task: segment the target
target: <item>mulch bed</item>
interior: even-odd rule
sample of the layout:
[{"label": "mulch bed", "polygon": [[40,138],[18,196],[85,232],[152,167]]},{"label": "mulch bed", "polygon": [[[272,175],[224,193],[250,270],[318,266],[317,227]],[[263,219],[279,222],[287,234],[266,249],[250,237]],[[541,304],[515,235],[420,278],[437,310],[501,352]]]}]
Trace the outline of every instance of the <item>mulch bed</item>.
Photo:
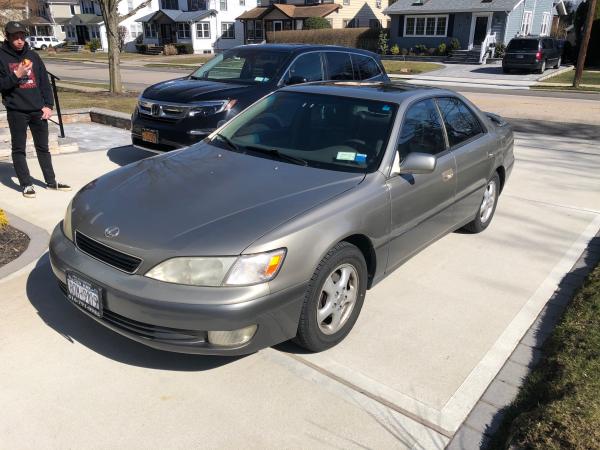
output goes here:
[{"label": "mulch bed", "polygon": [[28,247],[30,239],[28,235],[8,225],[0,229],[0,267],[1,267],[19,257]]}]

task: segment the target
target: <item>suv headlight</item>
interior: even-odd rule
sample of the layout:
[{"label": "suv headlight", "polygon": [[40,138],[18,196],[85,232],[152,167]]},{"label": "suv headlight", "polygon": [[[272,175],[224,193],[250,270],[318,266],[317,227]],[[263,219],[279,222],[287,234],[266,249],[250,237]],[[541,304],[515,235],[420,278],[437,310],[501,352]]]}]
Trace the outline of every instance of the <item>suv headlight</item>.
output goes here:
[{"label": "suv headlight", "polygon": [[195,257],[173,258],[162,262],[146,273],[147,277],[165,282],[188,285],[214,287],[226,285],[233,286],[239,286],[257,284],[272,280],[280,270],[286,253],[285,248],[274,251],[250,255],[243,255],[239,257]]},{"label": "suv headlight", "polygon": [[230,110],[237,102],[237,100],[216,100],[214,101],[205,101],[194,103],[190,110],[188,114],[190,117],[201,116],[208,116],[220,113],[224,111]]},{"label": "suv headlight", "polygon": [[64,235],[71,241],[73,241],[73,233],[71,220],[72,216],[72,206],[73,200],[71,200],[68,205],[63,222],[62,226]]}]

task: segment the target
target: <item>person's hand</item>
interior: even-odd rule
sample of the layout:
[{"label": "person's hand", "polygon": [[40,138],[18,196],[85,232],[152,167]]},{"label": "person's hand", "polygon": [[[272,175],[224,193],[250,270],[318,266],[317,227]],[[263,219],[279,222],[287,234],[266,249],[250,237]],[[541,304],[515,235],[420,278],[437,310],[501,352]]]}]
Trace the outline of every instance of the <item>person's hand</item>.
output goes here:
[{"label": "person's hand", "polygon": [[17,66],[17,67],[14,72],[17,77],[18,78],[22,78],[26,76],[31,69],[32,67],[32,63],[30,60],[26,60]]},{"label": "person's hand", "polygon": [[42,110],[42,118],[43,120],[47,120],[50,119],[53,113],[53,111],[51,108],[47,107],[43,107]]}]

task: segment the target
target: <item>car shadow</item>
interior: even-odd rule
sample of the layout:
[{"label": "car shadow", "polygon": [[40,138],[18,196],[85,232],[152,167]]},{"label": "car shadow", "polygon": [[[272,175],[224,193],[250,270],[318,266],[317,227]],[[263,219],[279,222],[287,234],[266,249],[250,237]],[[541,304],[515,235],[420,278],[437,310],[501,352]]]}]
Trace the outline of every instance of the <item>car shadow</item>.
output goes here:
[{"label": "car shadow", "polygon": [[124,166],[141,160],[150,157],[155,156],[155,154],[151,152],[137,148],[131,145],[125,145],[127,146],[115,147],[108,150],[107,155],[110,161],[120,166]]},{"label": "car shadow", "polygon": [[480,74],[489,74],[500,75],[504,75],[503,71],[501,67],[481,67],[483,68],[478,68],[470,71],[471,73]]},{"label": "car shadow", "polygon": [[26,286],[26,293],[30,302],[44,322],[62,336],[69,344],[77,342],[106,357],[125,364],[147,368],[177,371],[199,371],[210,370],[236,361],[243,357],[228,357],[181,354],[157,350],[146,346],[126,338],[96,322],[69,303],[60,289],[50,266],[48,252],[40,259],[29,275]]}]

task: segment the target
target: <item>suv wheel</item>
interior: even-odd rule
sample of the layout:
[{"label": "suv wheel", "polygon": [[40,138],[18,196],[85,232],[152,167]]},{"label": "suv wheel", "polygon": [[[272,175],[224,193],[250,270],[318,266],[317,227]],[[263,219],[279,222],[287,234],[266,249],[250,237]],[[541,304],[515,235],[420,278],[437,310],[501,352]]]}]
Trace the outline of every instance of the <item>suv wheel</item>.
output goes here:
[{"label": "suv wheel", "polygon": [[46,50],[47,48],[48,47],[44,44],[39,48],[42,50]]},{"label": "suv wheel", "polygon": [[555,66],[554,67],[555,69],[559,69],[561,65],[562,59],[563,58],[559,57]]},{"label": "suv wheel", "polygon": [[543,74],[546,69],[546,60],[544,60],[543,59],[542,64],[538,72],[538,73]]}]

